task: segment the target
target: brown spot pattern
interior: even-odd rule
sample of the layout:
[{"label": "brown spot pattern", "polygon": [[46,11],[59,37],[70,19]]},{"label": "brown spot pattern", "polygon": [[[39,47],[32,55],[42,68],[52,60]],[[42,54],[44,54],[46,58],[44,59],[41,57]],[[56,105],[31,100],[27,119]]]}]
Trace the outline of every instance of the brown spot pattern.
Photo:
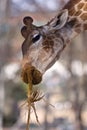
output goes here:
[{"label": "brown spot pattern", "polygon": [[[71,21],[73,26],[70,27],[74,27],[75,32],[80,33],[81,31],[81,22],[80,24],[76,18],[74,22],[74,20]],[[70,26],[70,23],[69,24]]]},{"label": "brown spot pattern", "polygon": [[87,30],[87,24],[84,24],[83,27],[84,30]]},{"label": "brown spot pattern", "polygon": [[[86,2],[87,2],[87,0],[84,0],[84,2],[82,2],[82,0],[70,0],[65,6],[64,9],[68,9],[69,10],[69,14],[70,16],[74,16],[75,15],[75,16],[79,16],[82,13],[82,10],[81,9],[83,9],[84,11],[87,11],[87,3]],[[82,20],[86,20],[87,16],[86,16],[86,13],[81,15],[81,18]],[[76,9],[78,9],[76,10]],[[76,8],[75,8],[76,7]],[[85,18],[86,17],[86,18]]]},{"label": "brown spot pattern", "polygon": [[87,11],[87,3],[86,3],[83,9],[85,11]]},{"label": "brown spot pattern", "polygon": [[70,10],[69,11],[69,15],[71,15],[71,16],[75,14],[75,8],[74,7]]},{"label": "brown spot pattern", "polygon": [[87,21],[87,13],[83,13],[80,17],[81,19],[85,21],[86,19]]},{"label": "brown spot pattern", "polygon": [[80,2],[77,6],[78,10],[82,9],[84,5],[85,4],[81,2],[81,4]]},{"label": "brown spot pattern", "polygon": [[79,28],[75,28],[75,32],[80,33],[81,31],[81,29]]},{"label": "brown spot pattern", "polygon": [[76,16],[78,16],[83,12],[80,10],[76,12],[75,15]]},{"label": "brown spot pattern", "polygon": [[44,42],[43,41],[43,45],[45,48],[49,48],[53,47],[54,43],[54,41],[49,37],[48,36]]},{"label": "brown spot pattern", "polygon": [[80,23],[76,25],[75,24],[75,28],[79,28],[81,25],[81,23]]}]

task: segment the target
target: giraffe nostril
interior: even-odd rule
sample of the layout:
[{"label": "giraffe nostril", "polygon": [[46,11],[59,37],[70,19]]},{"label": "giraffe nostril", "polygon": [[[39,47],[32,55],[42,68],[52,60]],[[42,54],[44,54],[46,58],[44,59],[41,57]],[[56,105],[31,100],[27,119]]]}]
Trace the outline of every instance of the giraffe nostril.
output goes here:
[{"label": "giraffe nostril", "polygon": [[29,83],[28,80],[28,76],[31,76],[32,77],[31,81],[32,79],[32,84],[34,85],[39,84],[42,80],[42,74],[39,72],[41,71],[39,71],[34,67],[30,65],[27,63],[24,67],[22,71],[22,75],[21,76],[23,81],[28,84]]}]

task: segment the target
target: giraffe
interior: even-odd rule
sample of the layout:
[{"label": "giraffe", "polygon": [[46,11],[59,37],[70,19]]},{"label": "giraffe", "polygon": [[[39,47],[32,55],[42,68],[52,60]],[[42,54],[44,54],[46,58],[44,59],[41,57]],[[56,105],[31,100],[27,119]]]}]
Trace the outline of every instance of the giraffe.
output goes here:
[{"label": "giraffe", "polygon": [[[39,27],[34,25],[33,23],[33,19],[32,18],[27,16],[23,20],[24,25],[21,30],[22,35],[25,39],[22,45],[23,58],[22,67],[24,71],[25,71],[23,74],[25,75],[26,72],[26,69],[24,70],[25,66],[33,68],[32,74],[35,81],[35,79],[34,70],[36,69],[40,75],[41,76],[58,60],[60,56],[62,51],[63,51],[67,44],[71,42],[71,40],[75,37],[80,33],[85,30],[87,30],[87,0],[70,0],[65,6],[62,10],[58,11],[58,14],[53,18],[46,24],[42,26]],[[36,84],[40,82],[39,79],[37,82],[33,82],[33,84]],[[26,80],[25,82],[27,82]]]}]

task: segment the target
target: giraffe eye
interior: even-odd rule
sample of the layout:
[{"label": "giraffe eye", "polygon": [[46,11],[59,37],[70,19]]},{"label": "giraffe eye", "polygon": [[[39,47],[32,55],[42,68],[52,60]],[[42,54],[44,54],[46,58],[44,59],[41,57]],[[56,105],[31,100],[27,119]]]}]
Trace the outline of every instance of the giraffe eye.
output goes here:
[{"label": "giraffe eye", "polygon": [[34,43],[37,42],[40,38],[41,35],[39,34],[35,34],[32,39],[33,44]]}]

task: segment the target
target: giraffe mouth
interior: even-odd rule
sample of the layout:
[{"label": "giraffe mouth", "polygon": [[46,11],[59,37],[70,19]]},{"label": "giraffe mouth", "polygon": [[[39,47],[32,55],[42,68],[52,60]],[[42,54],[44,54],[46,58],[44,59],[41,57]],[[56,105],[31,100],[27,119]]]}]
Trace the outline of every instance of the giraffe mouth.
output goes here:
[{"label": "giraffe mouth", "polygon": [[21,76],[23,81],[27,84],[29,83],[28,78],[31,77],[32,84],[34,85],[39,84],[42,80],[42,76],[41,72],[34,67],[35,66],[32,66],[27,63],[26,63],[22,70]]}]

